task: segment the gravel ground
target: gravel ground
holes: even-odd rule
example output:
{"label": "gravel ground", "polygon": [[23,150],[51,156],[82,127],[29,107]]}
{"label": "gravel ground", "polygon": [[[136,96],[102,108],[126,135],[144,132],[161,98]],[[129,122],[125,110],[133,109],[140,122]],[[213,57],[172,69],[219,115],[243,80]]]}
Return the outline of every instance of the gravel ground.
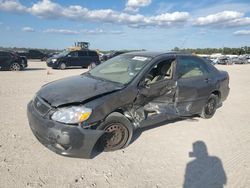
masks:
{"label": "gravel ground", "polygon": [[[198,187],[216,187],[220,185],[211,184],[217,179],[219,183],[232,188],[250,187],[250,78],[250,65],[217,66],[221,69],[226,70],[230,73],[230,83],[231,91],[227,100],[212,119],[206,120],[199,118],[171,122],[164,126],[148,128],[137,132],[135,140],[125,149],[113,152],[101,153],[93,159],[79,159],[63,157],[52,152],[40,144],[33,135],[29,127],[26,115],[26,105],[32,98],[37,90],[44,84],[57,79],[82,73],[86,69],[52,70],[46,68],[45,62],[29,62],[29,69],[19,72],[0,72],[1,79],[0,88],[0,187],[61,187],[158,187],[169,188],[182,187],[185,181],[185,188]],[[194,154],[197,158],[188,153],[193,151],[193,143],[195,149]],[[206,144],[208,155],[203,151]]]}

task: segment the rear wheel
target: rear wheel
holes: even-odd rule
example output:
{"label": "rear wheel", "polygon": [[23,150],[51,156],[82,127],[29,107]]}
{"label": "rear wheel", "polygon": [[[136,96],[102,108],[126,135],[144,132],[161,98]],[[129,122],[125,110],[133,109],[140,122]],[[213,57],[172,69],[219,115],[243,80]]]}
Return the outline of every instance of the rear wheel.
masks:
{"label": "rear wheel", "polygon": [[12,71],[20,71],[21,69],[21,68],[20,64],[16,63],[12,63],[10,66],[9,70]]}
{"label": "rear wheel", "polygon": [[216,111],[218,102],[218,96],[213,94],[211,94],[202,110],[201,117],[207,119],[212,118]]}
{"label": "rear wheel", "polygon": [[66,69],[66,67],[67,67],[65,63],[60,63],[59,68],[62,70]]}
{"label": "rear wheel", "polygon": [[105,134],[101,137],[99,143],[105,152],[106,151],[112,151],[120,149],[126,147],[129,143],[131,139],[133,132],[131,124],[127,118],[121,114],[116,112],[114,112],[107,117],[103,124],[98,127],[99,130],[104,130]]}

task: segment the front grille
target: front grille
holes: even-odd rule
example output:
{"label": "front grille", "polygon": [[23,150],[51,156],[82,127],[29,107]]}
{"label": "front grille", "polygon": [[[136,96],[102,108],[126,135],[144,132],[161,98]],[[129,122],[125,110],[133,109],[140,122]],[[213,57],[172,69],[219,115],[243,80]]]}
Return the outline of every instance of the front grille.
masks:
{"label": "front grille", "polygon": [[44,101],[44,100],[37,96],[36,96],[33,102],[34,106],[34,107],[40,114],[44,116],[45,115],[48,113],[51,108],[49,104]]}

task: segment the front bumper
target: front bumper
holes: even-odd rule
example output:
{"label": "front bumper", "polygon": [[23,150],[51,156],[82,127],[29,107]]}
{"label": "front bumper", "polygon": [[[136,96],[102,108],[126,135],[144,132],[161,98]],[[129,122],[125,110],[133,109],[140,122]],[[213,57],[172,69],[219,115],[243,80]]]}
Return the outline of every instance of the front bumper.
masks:
{"label": "front bumper", "polygon": [[53,67],[54,65],[52,61],[47,61],[46,63],[48,67]]}
{"label": "front bumper", "polygon": [[49,149],[60,155],[72,157],[87,158],[92,158],[92,152],[97,141],[104,133],[104,131],[99,130],[85,129],[79,126],[68,125],[56,122],[41,116],[34,107],[32,100],[28,105],[27,112],[30,127],[33,133],[40,142]]}

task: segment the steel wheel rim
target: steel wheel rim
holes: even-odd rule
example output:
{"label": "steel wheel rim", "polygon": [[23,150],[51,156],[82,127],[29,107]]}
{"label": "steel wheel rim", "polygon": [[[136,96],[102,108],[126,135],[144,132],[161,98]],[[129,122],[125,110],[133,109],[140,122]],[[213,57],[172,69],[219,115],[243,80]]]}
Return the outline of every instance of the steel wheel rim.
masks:
{"label": "steel wheel rim", "polygon": [[210,99],[209,100],[206,105],[205,112],[207,115],[211,115],[215,112],[216,106],[216,100],[212,98]]}
{"label": "steel wheel rim", "polygon": [[105,144],[105,148],[111,149],[116,147],[119,146],[123,146],[125,143],[125,138],[128,137],[128,130],[120,123],[112,123],[104,129],[107,134],[106,135],[104,139]]}
{"label": "steel wheel rim", "polygon": [[10,70],[13,71],[19,71],[20,69],[20,65],[18,63],[14,63],[10,66]]}

